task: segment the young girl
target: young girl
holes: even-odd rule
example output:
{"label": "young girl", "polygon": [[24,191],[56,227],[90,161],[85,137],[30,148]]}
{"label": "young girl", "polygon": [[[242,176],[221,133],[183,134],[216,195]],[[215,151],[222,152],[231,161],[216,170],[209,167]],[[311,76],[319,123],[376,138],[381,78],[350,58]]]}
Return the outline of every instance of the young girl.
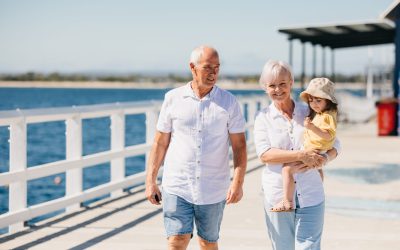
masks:
{"label": "young girl", "polygon": [[[304,133],[304,143],[303,145],[305,150],[316,150],[320,154],[327,158],[327,151],[332,148],[335,140],[337,121],[337,101],[334,95],[334,83],[326,78],[313,78],[309,84],[306,90],[301,93],[300,97],[304,102],[308,103],[310,113],[304,121],[305,132]],[[295,184],[291,166],[285,166],[282,168],[283,190],[284,196],[283,200],[274,206],[270,211],[279,212],[286,212],[294,209],[293,199],[295,188]],[[323,174],[322,169],[319,170],[322,180],[323,178]]]}

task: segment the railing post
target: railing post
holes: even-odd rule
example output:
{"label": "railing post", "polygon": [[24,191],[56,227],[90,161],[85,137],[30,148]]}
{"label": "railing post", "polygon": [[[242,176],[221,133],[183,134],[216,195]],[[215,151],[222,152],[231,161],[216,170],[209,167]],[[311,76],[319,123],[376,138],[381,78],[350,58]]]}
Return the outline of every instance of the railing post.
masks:
{"label": "railing post", "polygon": [[268,97],[263,97],[265,98],[262,98],[260,102],[261,108],[261,109],[266,108],[269,104],[269,99],[266,98]]}
{"label": "railing post", "polygon": [[[248,121],[251,125],[252,124],[254,123],[255,115],[257,111],[257,101],[255,100],[250,100],[248,103],[247,109]],[[253,142],[253,126],[251,126],[248,133],[248,137],[247,141],[249,142]]]}
{"label": "railing post", "polygon": [[[26,171],[27,165],[27,126],[23,118],[17,122],[10,125],[10,145],[9,149],[10,151],[9,156],[10,168],[10,172]],[[27,207],[27,184],[26,180],[22,180],[18,182],[11,183],[9,187],[9,211],[14,212],[23,209]],[[9,226],[9,232],[12,233],[23,230],[24,226],[24,221],[17,223]]]}
{"label": "railing post", "polygon": [[[66,160],[74,160],[82,158],[82,121],[79,115],[75,115],[75,116],[66,120]],[[69,196],[81,193],[82,191],[82,169],[79,168],[66,171],[66,196]],[[79,210],[81,204],[75,204],[66,208],[67,212],[71,212]]]}
{"label": "railing post", "polygon": [[[158,116],[158,111],[156,108],[156,104],[153,103],[153,109],[146,111],[146,144],[152,144],[154,139],[155,135],[156,124]],[[150,153],[148,153],[150,152],[146,153],[146,160],[145,165],[147,169],[149,157]]]}
{"label": "railing post", "polygon": [[[122,110],[119,112],[111,115],[111,151],[119,151],[124,149],[125,145],[125,116]],[[125,158],[123,157],[121,158],[115,159],[111,161],[111,182],[119,181],[125,179]],[[111,193],[111,197],[116,197],[122,194],[122,188]]]}

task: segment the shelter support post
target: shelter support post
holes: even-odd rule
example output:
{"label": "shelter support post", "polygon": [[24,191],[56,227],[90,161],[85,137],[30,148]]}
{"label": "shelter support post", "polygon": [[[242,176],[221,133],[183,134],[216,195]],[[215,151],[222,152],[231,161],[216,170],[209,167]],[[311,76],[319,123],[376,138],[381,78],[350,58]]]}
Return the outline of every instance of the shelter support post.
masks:
{"label": "shelter support post", "polygon": [[326,60],[325,53],[325,49],[322,45],[321,50],[322,48],[322,75],[325,76],[326,74]]}
{"label": "shelter support post", "polygon": [[306,55],[305,57],[306,53],[305,43],[302,43],[302,65],[301,69],[302,67],[301,78],[301,90],[304,90],[305,78],[305,71]]}
{"label": "shelter support post", "polygon": [[335,51],[332,47],[331,52],[331,79],[334,83],[336,79],[335,78]]}
{"label": "shelter support post", "polygon": [[317,46],[313,45],[313,60],[312,64],[313,62],[312,77],[315,78],[316,76],[316,47]]}
{"label": "shelter support post", "polygon": [[289,64],[292,68],[293,66],[293,40],[289,39]]}
{"label": "shelter support post", "polygon": [[[396,25],[395,32],[395,63],[393,79],[393,97],[398,99],[399,101],[400,99],[399,91],[400,83],[400,17],[395,20]],[[397,113],[397,120],[396,118],[397,124],[397,134],[400,135],[400,114],[398,104],[397,106],[397,110],[396,115]],[[397,12],[396,17],[399,16]]]}

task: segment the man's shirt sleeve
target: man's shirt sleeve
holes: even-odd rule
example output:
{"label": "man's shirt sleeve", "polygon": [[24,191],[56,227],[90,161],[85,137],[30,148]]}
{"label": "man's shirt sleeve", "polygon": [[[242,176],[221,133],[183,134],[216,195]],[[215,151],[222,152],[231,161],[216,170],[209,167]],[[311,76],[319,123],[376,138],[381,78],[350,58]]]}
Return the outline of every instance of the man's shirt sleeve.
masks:
{"label": "man's shirt sleeve", "polygon": [[234,133],[241,133],[245,132],[245,120],[241,111],[240,105],[239,104],[235,97],[234,100],[234,101],[230,110],[229,114],[228,129],[229,133],[233,134]]}
{"label": "man's shirt sleeve", "polygon": [[172,99],[168,93],[165,96],[160,112],[157,124],[157,130],[164,133],[170,133],[172,130],[172,125],[171,112],[170,114],[171,108],[171,103]]}

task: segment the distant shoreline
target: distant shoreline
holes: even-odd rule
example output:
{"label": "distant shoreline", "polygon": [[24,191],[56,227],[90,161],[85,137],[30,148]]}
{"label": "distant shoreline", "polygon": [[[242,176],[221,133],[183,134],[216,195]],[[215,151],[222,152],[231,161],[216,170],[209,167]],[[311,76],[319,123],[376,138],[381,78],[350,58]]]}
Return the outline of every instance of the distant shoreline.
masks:
{"label": "distant shoreline", "polygon": [[[181,86],[186,83],[173,83],[169,82],[163,83],[139,82],[99,82],[101,81],[86,82],[76,81],[78,82],[66,81],[55,82],[37,81],[0,81],[0,88],[83,88],[88,89],[93,88],[116,89],[158,89],[173,88]],[[220,87],[225,89],[246,90],[261,90],[260,84],[256,83],[242,83],[227,81],[221,81],[216,84]],[[337,89],[365,89],[366,83],[337,83],[336,86]],[[300,83],[295,83],[295,87],[300,87]]]}
{"label": "distant shoreline", "polygon": [[92,88],[129,89],[135,89],[158,88],[156,89],[171,88],[183,85],[182,83],[153,83],[141,82],[137,83],[129,82],[114,82],[92,81],[88,82],[78,81],[61,81],[57,82],[53,81],[0,81],[0,88]]}

